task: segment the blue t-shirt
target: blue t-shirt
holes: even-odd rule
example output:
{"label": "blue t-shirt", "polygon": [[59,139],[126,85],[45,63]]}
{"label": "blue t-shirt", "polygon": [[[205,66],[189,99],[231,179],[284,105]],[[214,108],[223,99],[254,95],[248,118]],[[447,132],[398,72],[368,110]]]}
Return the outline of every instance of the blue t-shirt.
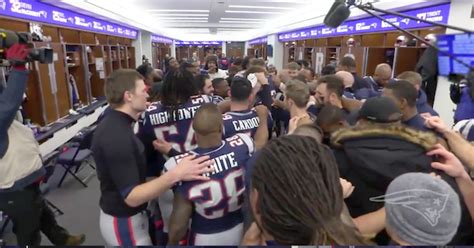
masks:
{"label": "blue t-shirt", "polygon": [[241,209],[244,202],[245,187],[244,180],[244,168],[248,160],[253,154],[255,150],[253,142],[249,136],[242,134],[238,134],[223,141],[220,147],[208,149],[196,148],[188,153],[171,158],[166,162],[165,167],[168,170],[174,169],[182,158],[193,154],[209,156],[214,162],[214,172],[207,174],[211,179],[208,181],[198,181],[182,182],[175,187],[175,192],[192,202],[194,206],[192,217],[191,231],[194,233],[205,234],[219,233],[230,229],[243,222],[243,215]]}

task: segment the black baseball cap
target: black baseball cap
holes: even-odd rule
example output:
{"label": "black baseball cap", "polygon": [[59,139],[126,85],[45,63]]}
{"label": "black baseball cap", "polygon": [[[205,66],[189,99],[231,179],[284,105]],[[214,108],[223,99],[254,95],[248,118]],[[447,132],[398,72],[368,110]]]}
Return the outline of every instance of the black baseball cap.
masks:
{"label": "black baseball cap", "polygon": [[369,99],[365,102],[360,110],[358,115],[358,119],[365,119],[373,122],[382,123],[388,123],[400,121],[402,116],[401,112],[399,108],[394,101],[389,98],[385,97],[375,97]]}

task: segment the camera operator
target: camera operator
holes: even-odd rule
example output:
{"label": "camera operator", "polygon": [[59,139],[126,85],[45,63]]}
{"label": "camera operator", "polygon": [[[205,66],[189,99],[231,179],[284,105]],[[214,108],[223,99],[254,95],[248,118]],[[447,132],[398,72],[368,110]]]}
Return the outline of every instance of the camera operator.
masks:
{"label": "camera operator", "polygon": [[[466,81],[464,87],[460,87],[453,92],[453,86],[451,89],[451,94],[457,94],[458,96],[455,102],[457,104],[457,108],[454,117],[456,123],[460,121],[470,119],[474,119],[474,69],[471,69],[467,76]],[[452,98],[453,100],[453,95]]]}
{"label": "camera operator", "polygon": [[35,139],[31,130],[18,121],[14,120],[17,112],[22,102],[29,74],[25,66],[29,51],[27,45],[16,43],[6,50],[6,57],[12,65],[12,69],[9,75],[6,87],[0,93],[0,211],[7,215],[13,223],[18,245],[40,245],[41,241],[40,231],[42,231],[54,245],[81,245],[85,239],[85,235],[72,236],[63,228],[57,224],[54,214],[42,197],[39,187],[39,183],[45,174],[39,149],[39,145]]}

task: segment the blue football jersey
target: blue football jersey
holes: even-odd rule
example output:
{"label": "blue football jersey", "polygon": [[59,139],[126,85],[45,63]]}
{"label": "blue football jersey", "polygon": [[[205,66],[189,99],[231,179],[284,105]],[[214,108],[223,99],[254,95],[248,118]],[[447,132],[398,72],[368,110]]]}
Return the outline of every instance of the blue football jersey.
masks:
{"label": "blue football jersey", "polygon": [[243,216],[241,209],[244,202],[245,185],[244,180],[244,168],[249,158],[253,155],[255,148],[252,140],[249,136],[242,134],[238,134],[223,141],[221,145],[217,148],[207,149],[197,148],[190,152],[169,159],[165,165],[166,171],[174,168],[181,159],[192,154],[209,156],[214,162],[214,172],[207,174],[211,179],[208,181],[198,181],[182,182],[175,187],[175,193],[180,194],[194,204],[194,210],[192,217],[191,232],[199,234],[213,234],[220,233],[233,228],[243,222]]}
{"label": "blue football jersey", "polygon": [[220,96],[216,95],[213,95],[212,98],[212,102],[216,104],[218,104],[224,101],[225,99]]}
{"label": "blue football jersey", "polygon": [[246,134],[253,138],[259,126],[260,121],[258,117],[255,108],[249,110],[243,111],[233,111],[223,114],[223,137],[226,138],[233,136],[236,134],[241,133]]}
{"label": "blue football jersey", "polygon": [[152,104],[143,115],[140,123],[139,132],[140,132],[153,136],[153,139],[159,138],[169,142],[178,152],[183,153],[191,150],[196,147],[196,143],[194,139],[194,131],[192,127],[192,121],[195,114],[202,104],[212,102],[212,97],[205,95],[191,97],[186,103],[179,106],[174,117],[170,114],[170,108],[158,102]]}

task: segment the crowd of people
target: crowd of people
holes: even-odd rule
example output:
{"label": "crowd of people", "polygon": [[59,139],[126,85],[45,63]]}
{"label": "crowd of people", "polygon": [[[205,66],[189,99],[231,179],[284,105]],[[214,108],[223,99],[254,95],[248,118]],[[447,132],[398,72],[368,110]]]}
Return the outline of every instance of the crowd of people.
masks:
{"label": "crowd of people", "polygon": [[[466,124],[455,131],[446,125],[427,101],[421,76],[415,71],[402,72],[395,79],[389,64],[378,64],[373,75],[364,78],[357,74],[355,60],[351,57],[343,57],[336,66],[327,66],[317,74],[306,61],[291,62],[281,71],[259,59],[246,58],[233,60],[225,71],[215,57],[208,57],[203,69],[194,60],[180,62],[170,57],[166,72],[157,71],[145,64],[134,70],[121,69],[113,72],[106,80],[105,93],[110,106],[98,123],[92,143],[92,149],[100,185],[100,231],[107,245],[357,245],[466,245],[474,243],[474,186],[470,173],[474,168],[472,138]],[[12,158],[7,149],[6,156],[0,160],[0,166]],[[1,180],[1,190],[12,186]],[[19,239],[19,243],[30,244],[33,240]],[[14,186],[21,178],[11,178]],[[10,129],[1,123],[10,136]],[[0,154],[5,150],[0,142]]]}

